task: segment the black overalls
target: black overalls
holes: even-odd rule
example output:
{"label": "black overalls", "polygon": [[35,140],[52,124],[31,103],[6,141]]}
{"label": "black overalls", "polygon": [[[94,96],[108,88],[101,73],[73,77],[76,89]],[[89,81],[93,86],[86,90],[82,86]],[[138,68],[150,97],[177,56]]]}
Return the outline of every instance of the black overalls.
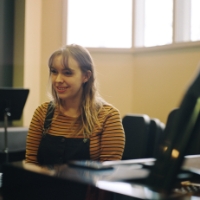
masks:
{"label": "black overalls", "polygon": [[38,151],[38,156],[37,154],[39,164],[44,165],[49,165],[62,164],[66,163],[70,160],[89,160],[90,158],[89,148],[90,142],[88,139],[87,142],[83,142],[83,139],[71,138],[66,138],[62,136],[55,136],[48,134],[47,134],[42,138]]}
{"label": "black overalls", "polygon": [[[66,163],[70,160],[89,160],[90,158],[90,152],[89,150],[90,146],[90,142],[89,138],[86,142],[84,142],[82,137],[82,139],[76,138],[66,138],[62,136],[54,136],[44,132],[38,149],[37,160],[38,158],[38,163],[42,165],[55,165],[64,164]],[[66,199],[70,199],[75,200],[85,199],[85,198],[87,187],[86,185],[80,185],[76,186],[76,184],[71,184],[70,187],[70,191],[67,192]],[[46,117],[44,125],[44,129],[46,129],[47,130],[53,116],[53,108],[51,108],[51,103],[50,103],[48,108]]]}

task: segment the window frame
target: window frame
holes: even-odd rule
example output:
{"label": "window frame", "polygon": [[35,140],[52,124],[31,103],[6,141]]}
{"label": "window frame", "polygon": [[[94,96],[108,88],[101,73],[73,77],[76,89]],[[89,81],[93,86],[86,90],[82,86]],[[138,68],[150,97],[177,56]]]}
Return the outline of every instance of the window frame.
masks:
{"label": "window frame", "polygon": [[[144,15],[142,18],[141,11],[143,8],[144,10],[144,0],[132,0],[132,11],[136,10],[134,11],[136,12],[132,12],[132,47],[130,48],[102,48],[96,47],[98,48],[85,47],[91,52],[100,52],[123,53],[136,53],[154,51],[170,50],[175,49],[189,48],[200,47],[200,41],[179,41],[182,40],[186,40],[189,36],[189,29],[187,28],[189,23],[190,23],[188,19],[186,24],[185,21],[180,19],[190,18],[190,12],[187,12],[183,14],[180,10],[190,6],[190,2],[186,1],[185,0],[183,4],[183,0],[173,0],[174,7],[173,14],[173,34],[172,43],[158,46],[144,47],[146,46],[137,46],[136,48],[136,44],[142,43],[144,39],[144,32],[142,29],[144,29]],[[63,21],[62,42],[65,46],[67,42],[67,16],[68,4],[68,0],[63,0],[63,10],[62,19]],[[180,27],[184,27],[185,31],[183,35],[183,31],[179,31]],[[140,14],[140,25],[139,22],[137,25],[137,16],[138,18]],[[141,32],[142,30],[143,35],[143,37],[141,37]],[[138,37],[139,32],[140,33],[140,37]],[[142,20],[143,23],[141,23]],[[139,30],[138,28],[139,25]]]}

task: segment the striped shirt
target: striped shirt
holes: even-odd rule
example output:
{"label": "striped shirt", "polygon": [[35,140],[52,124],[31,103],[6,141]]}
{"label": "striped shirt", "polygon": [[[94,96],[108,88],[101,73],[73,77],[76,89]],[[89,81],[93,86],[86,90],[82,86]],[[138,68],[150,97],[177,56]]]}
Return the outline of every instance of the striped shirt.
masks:
{"label": "striped shirt", "polygon": [[[107,161],[108,160],[121,160],[124,149],[125,141],[125,136],[119,112],[117,109],[110,105],[104,105],[100,112],[98,116],[99,120],[100,126],[95,126],[93,131],[90,137],[90,156],[91,160]],[[41,140],[44,123],[49,102],[45,102],[35,110],[33,117],[30,124],[28,133],[27,137],[26,150],[26,162],[38,164],[37,159],[37,153],[39,145]],[[84,138],[83,134],[76,135],[76,131],[79,126],[80,121],[75,118],[64,115],[55,108],[54,114],[51,125],[48,131],[49,134],[56,136],[62,136],[68,138]]]}

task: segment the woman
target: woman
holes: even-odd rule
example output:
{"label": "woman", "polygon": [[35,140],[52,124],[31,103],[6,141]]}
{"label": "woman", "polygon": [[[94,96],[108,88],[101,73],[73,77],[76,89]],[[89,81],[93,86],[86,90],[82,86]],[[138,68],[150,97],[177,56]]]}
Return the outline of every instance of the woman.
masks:
{"label": "woman", "polygon": [[91,57],[88,51],[84,48],[78,45],[72,44],[73,45],[68,45],[64,48],[56,51],[49,57],[49,65],[51,92],[52,99],[51,102],[45,102],[36,109],[31,122],[27,138],[26,157],[26,163],[33,163],[39,165],[50,165],[67,163],[70,160],[94,160],[98,161],[119,160],[122,158],[123,150],[124,150],[125,138],[120,116],[119,111],[100,97],[96,88],[94,65]]}

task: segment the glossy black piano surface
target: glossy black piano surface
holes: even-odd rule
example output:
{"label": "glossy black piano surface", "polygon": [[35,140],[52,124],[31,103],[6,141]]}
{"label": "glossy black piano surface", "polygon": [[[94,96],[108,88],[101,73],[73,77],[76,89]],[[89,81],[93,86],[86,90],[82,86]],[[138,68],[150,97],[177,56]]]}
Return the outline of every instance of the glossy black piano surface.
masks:
{"label": "glossy black piano surface", "polygon": [[[148,175],[152,165],[156,159],[139,159],[123,161],[112,161],[104,162],[105,165],[112,165],[113,169],[96,170],[71,166],[65,164],[52,167],[48,166],[43,168],[27,164],[23,162],[16,162],[4,165],[3,172],[3,182],[2,191],[4,196],[3,200],[22,199],[30,199],[28,200],[37,199],[54,199],[59,200],[66,199],[70,199],[73,192],[72,188],[76,187],[78,188],[90,185],[105,190],[127,196],[142,199],[192,199],[192,197],[200,197],[200,169],[197,167],[200,166],[200,156],[187,156],[181,171],[177,180],[176,186],[169,195],[159,191],[155,191],[149,186],[144,183]],[[78,191],[75,191],[76,195],[79,200]]]}

